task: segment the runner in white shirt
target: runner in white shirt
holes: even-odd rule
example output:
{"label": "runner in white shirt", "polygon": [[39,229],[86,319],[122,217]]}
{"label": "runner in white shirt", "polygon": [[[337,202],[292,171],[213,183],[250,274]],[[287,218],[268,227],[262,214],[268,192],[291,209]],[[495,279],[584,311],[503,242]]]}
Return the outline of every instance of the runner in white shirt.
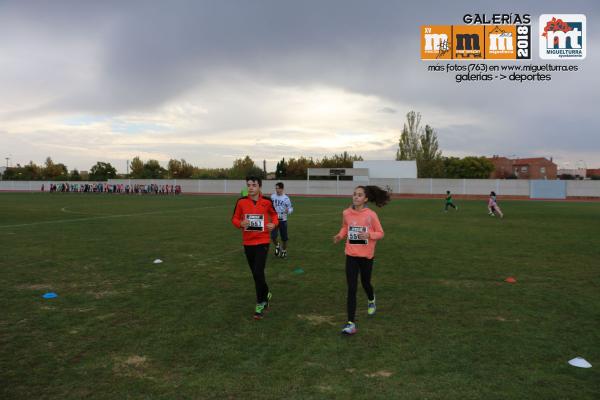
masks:
{"label": "runner in white shirt", "polygon": [[[271,194],[271,199],[276,212],[278,213],[279,224],[271,233],[271,237],[272,241],[275,246],[275,255],[283,258],[287,258],[287,244],[288,240],[287,223],[287,218],[293,211],[292,203],[288,196],[284,192],[284,185],[282,182],[278,182],[275,187],[276,193]],[[281,237],[281,244],[278,240],[278,233]]]}

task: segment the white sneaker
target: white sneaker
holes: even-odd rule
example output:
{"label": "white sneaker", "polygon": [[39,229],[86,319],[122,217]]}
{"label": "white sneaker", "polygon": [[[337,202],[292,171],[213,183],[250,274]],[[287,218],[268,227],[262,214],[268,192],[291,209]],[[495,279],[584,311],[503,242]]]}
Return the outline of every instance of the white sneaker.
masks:
{"label": "white sneaker", "polygon": [[348,321],[348,322],[344,327],[341,332],[342,334],[347,335],[352,335],[356,333],[357,331],[357,329],[355,323]]}

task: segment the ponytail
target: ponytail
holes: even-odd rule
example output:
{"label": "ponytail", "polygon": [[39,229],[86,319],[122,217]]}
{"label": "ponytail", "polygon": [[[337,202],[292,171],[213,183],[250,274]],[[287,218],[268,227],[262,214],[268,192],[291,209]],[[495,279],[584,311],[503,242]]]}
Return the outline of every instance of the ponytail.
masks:
{"label": "ponytail", "polygon": [[371,185],[366,186],[359,186],[356,188],[362,188],[364,191],[368,201],[375,203],[378,207],[382,207],[387,204],[390,200],[390,195],[389,191],[384,190],[377,186]]}

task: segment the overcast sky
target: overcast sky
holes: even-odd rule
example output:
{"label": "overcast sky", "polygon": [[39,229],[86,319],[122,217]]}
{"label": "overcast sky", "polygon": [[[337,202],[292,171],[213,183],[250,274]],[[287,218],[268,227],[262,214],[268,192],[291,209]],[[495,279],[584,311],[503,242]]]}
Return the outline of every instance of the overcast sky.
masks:
{"label": "overcast sky", "polygon": [[[366,159],[393,159],[406,113],[414,109],[436,130],[444,156],[498,155],[526,157],[551,156],[561,166],[583,165],[600,168],[600,135],[597,127],[600,101],[598,19],[600,3],[593,1],[417,1],[412,6],[400,1],[300,0],[134,1],[0,1],[0,162],[10,156],[10,163],[44,162],[47,155],[73,169],[88,170],[97,161],[108,161],[124,173],[128,158],[157,159],[164,165],[171,158],[184,159],[200,167],[230,167],[234,159],[249,155],[261,165],[264,158],[272,171],[278,159],[305,155],[319,158],[345,151],[362,155]],[[465,13],[531,13],[533,63],[544,64],[538,57],[537,21],[540,14],[555,13],[587,14],[587,59],[556,64],[579,65],[578,73],[553,73],[551,82],[516,84],[505,81],[456,84],[450,76],[425,71],[429,63],[420,60],[420,26],[426,24],[461,24]]]}

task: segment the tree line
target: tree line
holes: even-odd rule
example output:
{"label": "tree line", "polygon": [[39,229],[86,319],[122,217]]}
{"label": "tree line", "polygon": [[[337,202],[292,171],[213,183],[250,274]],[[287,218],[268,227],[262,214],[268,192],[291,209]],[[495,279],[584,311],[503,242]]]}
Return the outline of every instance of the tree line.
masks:
{"label": "tree line", "polygon": [[[30,181],[41,180],[64,181],[105,181],[110,179],[242,179],[251,175],[264,179],[268,176],[263,169],[256,164],[250,156],[234,160],[232,168],[205,168],[194,166],[183,159],[179,160],[173,159],[169,160],[165,169],[158,160],[150,159],[145,161],[135,156],[129,164],[129,174],[118,174],[115,168],[110,163],[99,161],[87,171],[80,171],[76,169],[69,171],[66,165],[62,163],[55,163],[49,156],[43,165],[38,165],[32,161],[27,165],[7,168],[2,175],[2,180],[17,180]],[[275,175],[278,179],[306,179],[307,168],[351,168],[354,161],[362,160],[362,157],[345,153],[319,159],[313,159],[312,157],[284,158],[277,163]]]}
{"label": "tree line", "polygon": [[[183,159],[169,159],[165,169],[158,160],[150,159],[145,161],[136,156],[130,161],[128,174],[118,174],[116,170],[110,163],[99,161],[86,172],[81,172],[76,169],[69,171],[64,163],[55,163],[49,156],[43,165],[38,165],[31,161],[26,165],[7,168],[1,178],[7,180],[104,181],[117,178],[146,179],[242,179],[247,176],[252,175],[266,179],[267,173],[248,156],[234,160],[231,168],[206,168],[194,166]],[[429,125],[421,126],[421,114],[411,110],[407,115],[399,140],[396,160],[416,160],[419,178],[459,178],[488,179],[495,166],[486,157],[470,156],[462,158],[443,156],[438,141],[436,131]],[[298,157],[283,158],[277,163],[274,174],[276,179],[307,179],[307,168],[352,168],[354,161],[363,161],[361,155],[351,155],[345,152],[320,159],[302,156]]]}

